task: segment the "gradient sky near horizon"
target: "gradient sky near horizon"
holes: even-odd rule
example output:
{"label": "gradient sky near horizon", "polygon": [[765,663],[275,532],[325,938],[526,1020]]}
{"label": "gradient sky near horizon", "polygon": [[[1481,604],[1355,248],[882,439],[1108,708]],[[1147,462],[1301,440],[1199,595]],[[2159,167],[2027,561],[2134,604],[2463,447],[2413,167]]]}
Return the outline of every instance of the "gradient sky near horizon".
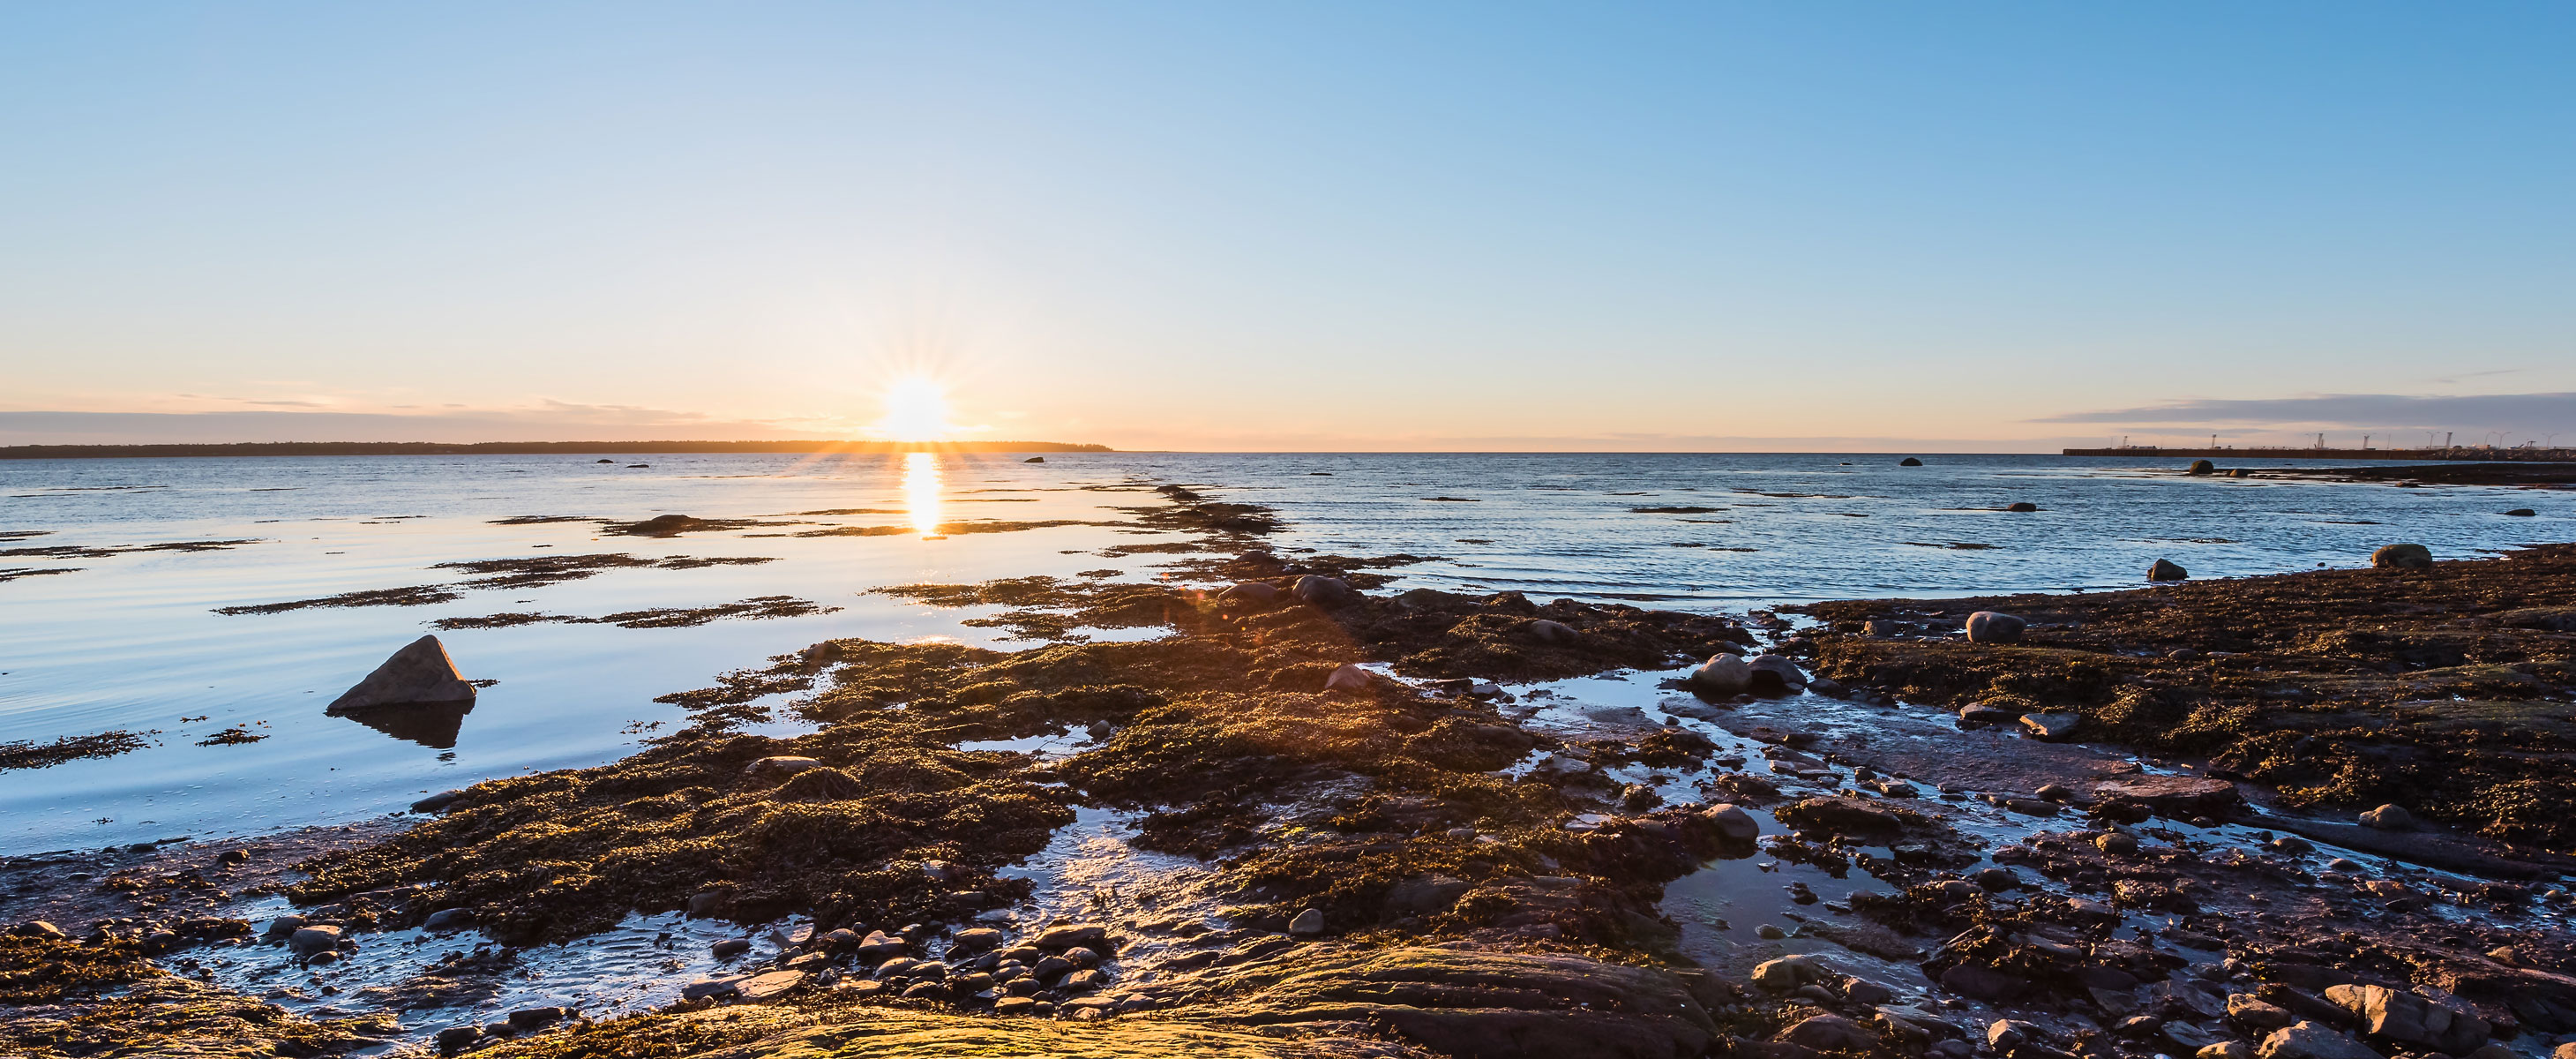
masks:
{"label": "gradient sky near horizon", "polygon": [[2036,449],[2114,441],[2407,441],[2576,439],[2576,6],[2564,4],[1234,3],[448,3],[13,4],[0,16],[0,441],[849,437],[876,420],[887,383],[920,372],[946,381],[966,436],[1196,449]]}

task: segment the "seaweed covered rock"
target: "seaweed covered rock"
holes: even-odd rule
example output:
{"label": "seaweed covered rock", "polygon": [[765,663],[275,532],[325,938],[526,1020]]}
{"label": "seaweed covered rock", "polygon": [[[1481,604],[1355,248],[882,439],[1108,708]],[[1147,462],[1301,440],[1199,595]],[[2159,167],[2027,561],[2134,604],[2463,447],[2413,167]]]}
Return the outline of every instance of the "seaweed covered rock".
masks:
{"label": "seaweed covered rock", "polygon": [[[925,749],[901,732],[862,729],[804,737],[814,754],[775,755],[779,742],[755,737],[715,737],[669,742],[604,767],[486,781],[467,789],[446,814],[374,846],[327,854],[306,866],[314,876],[289,890],[298,900],[313,901],[419,879],[442,881],[442,903],[469,910],[487,935],[516,942],[563,939],[605,928],[633,909],[705,908],[705,912],[759,920],[792,909],[816,909],[822,916],[929,917],[950,906],[944,893],[988,887],[989,869],[1041,849],[1051,832],[1073,818],[1058,796],[962,751]],[[796,770],[774,787],[744,774],[751,761],[778,756],[828,758],[845,764]],[[955,882],[928,888],[890,863],[938,859],[971,865]]]}
{"label": "seaweed covered rock", "polygon": [[[663,1059],[770,1056],[806,1059],[964,1059],[994,1056],[1046,1056],[1052,1059],[1440,1059],[1432,1053],[1353,1027],[1322,1027],[1294,1037],[1266,1035],[1257,1028],[1135,1013],[1112,1020],[1016,1018],[939,1011],[932,1008],[859,1008],[844,1002],[835,1006],[739,1005],[656,1013],[576,1026],[567,1031],[495,1042],[470,1054],[498,1059],[560,1059],[564,1057],[651,1056]],[[1004,1000],[1025,1014],[1030,1000]]]}
{"label": "seaweed covered rock", "polygon": [[1236,583],[1217,594],[1216,601],[1221,608],[1264,609],[1277,605],[1280,595],[1279,589],[1273,585],[1256,581]]}
{"label": "seaweed covered rock", "polygon": [[771,798],[782,801],[836,801],[856,799],[868,794],[868,788],[847,772],[829,767],[820,767],[796,772],[770,794]]}
{"label": "seaweed covered rock", "polygon": [[1237,998],[1211,1009],[1206,1017],[1223,1023],[1284,1028],[1374,1025],[1438,1054],[1506,1059],[1579,1055],[1621,1059],[1677,1059],[1701,1054],[1718,1035],[1712,1018],[1681,978],[1660,970],[1614,964],[1576,955],[1498,952],[1459,947],[1404,946],[1301,960],[1264,962],[1220,978],[1218,988]]}
{"label": "seaweed covered rock", "polygon": [[2373,552],[2371,559],[2373,567],[2384,569],[2425,570],[2432,568],[2433,560],[2429,549],[2420,544],[2408,543],[2384,545]]}
{"label": "seaweed covered rock", "polygon": [[2022,639],[2027,624],[2025,620],[2017,616],[1994,611],[1978,611],[1969,615],[1965,623],[1966,635],[1971,642],[2001,644],[2016,643]]}
{"label": "seaweed covered rock", "polygon": [[1293,584],[1291,590],[1297,599],[1315,606],[1328,608],[1342,606],[1353,600],[1357,595],[1348,582],[1336,578],[1319,575],[1306,575],[1298,578]]}

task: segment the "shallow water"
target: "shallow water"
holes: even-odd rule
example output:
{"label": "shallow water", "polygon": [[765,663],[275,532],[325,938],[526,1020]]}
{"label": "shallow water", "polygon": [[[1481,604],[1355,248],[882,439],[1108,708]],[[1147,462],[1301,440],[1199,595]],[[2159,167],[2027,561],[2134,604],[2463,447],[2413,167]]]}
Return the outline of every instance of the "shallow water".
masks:
{"label": "shallow water", "polygon": [[[1627,599],[1679,610],[1724,610],[1823,598],[2130,587],[2153,558],[2172,558],[2203,578],[2362,564],[2377,544],[2412,539],[2454,557],[2569,536],[2576,507],[2561,494],[2477,487],[2428,488],[2172,477],[2172,462],[2030,456],[1938,456],[1913,469],[1880,455],[1242,455],[1050,453],[1047,464],[951,455],[930,468],[898,459],[753,455],[385,457],[0,462],[0,551],[250,539],[226,550],[129,552],[96,557],[0,556],[0,570],[39,571],[0,584],[0,741],[44,741],[120,728],[149,733],[154,746],[118,757],[0,774],[0,854],[257,831],[380,815],[428,793],[503,774],[606,762],[685,718],[652,698],[832,636],[998,643],[999,631],[958,624],[984,610],[937,610],[866,592],[887,585],[1113,569],[1152,578],[1169,556],[1103,557],[1101,549],[1162,539],[1089,524],[987,534],[953,532],[959,519],[1109,521],[1153,494],[1089,489],[1153,480],[1208,484],[1222,498],[1276,506],[1288,522],[1274,546],[1361,556],[1404,552],[1437,558],[1397,570],[1397,586]],[[705,606],[787,595],[837,611],[669,628],[541,624],[440,633],[468,678],[493,679],[447,748],[406,741],[322,712],[329,700],[437,619],[520,612],[589,617],[648,608]],[[433,563],[607,552],[647,559],[765,557],[763,565],[614,569],[545,587],[464,589],[454,602],[222,615],[212,609],[467,580]],[[500,525],[495,520],[534,514],[634,521],[666,513],[792,523],[659,538],[604,535],[587,521]],[[794,537],[834,526],[898,526],[882,536]],[[230,727],[261,738],[228,746],[199,742]],[[950,524],[940,540],[917,532],[923,522]],[[2023,515],[1998,510],[2021,499],[2043,509]]]}

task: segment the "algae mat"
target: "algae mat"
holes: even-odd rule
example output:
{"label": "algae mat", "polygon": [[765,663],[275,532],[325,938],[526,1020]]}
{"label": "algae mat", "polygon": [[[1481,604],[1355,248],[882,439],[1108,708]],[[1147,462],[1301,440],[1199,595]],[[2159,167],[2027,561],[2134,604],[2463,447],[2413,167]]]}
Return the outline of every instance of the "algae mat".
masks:
{"label": "algae mat", "polygon": [[[1031,1059],[1165,1059],[1169,1057],[1245,1057],[1249,1059],[1400,1059],[1429,1055],[1410,1047],[1343,1037],[1278,1038],[1183,1022],[1125,1018],[1091,1023],[899,1012],[854,1013],[852,1021],[786,1031],[748,1043],[695,1053],[696,1059],[875,1059],[879,1057],[1027,1057]],[[691,1017],[713,1021],[724,1016],[716,1011]]]}

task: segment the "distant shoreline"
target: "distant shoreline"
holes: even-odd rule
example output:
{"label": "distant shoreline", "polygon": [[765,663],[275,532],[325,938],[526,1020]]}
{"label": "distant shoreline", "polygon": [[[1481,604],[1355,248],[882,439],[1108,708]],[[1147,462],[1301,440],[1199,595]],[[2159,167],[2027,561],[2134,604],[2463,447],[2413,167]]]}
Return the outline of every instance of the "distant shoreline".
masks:
{"label": "distant shoreline", "polygon": [[282,457],[383,455],[576,454],[607,453],[638,454],[737,453],[818,454],[882,454],[917,451],[973,453],[1023,453],[1110,452],[1115,450],[1096,444],[1025,441],[904,442],[807,440],[773,441],[672,441],[487,442],[483,443],[383,442],[286,442],[262,443],[50,445],[0,446],[0,459],[167,458],[172,457]]}
{"label": "distant shoreline", "polygon": [[2530,448],[2458,447],[2415,449],[2365,449],[2277,447],[2225,448],[2159,448],[2152,445],[2102,448],[2067,448],[2061,455],[2104,457],[2323,460],[2372,460],[2513,462],[2576,462],[2576,448]]}

